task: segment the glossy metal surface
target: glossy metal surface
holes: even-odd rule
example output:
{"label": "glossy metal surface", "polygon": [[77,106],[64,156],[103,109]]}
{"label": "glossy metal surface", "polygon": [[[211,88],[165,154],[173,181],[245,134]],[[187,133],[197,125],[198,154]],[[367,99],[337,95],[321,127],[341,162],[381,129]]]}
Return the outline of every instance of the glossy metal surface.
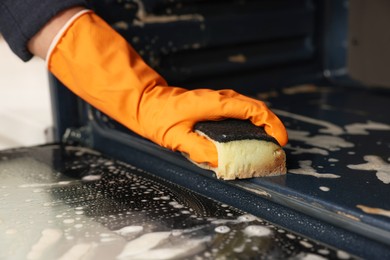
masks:
{"label": "glossy metal surface", "polygon": [[309,84],[261,93],[255,97],[267,102],[275,113],[285,122],[291,140],[286,147],[288,174],[284,176],[225,182],[214,179],[212,172],[202,170],[190,164],[181,155],[169,152],[133,135],[96,111],[92,113],[93,145],[98,149],[115,157],[127,161],[166,179],[287,228],[336,247],[340,247],[366,258],[383,258],[390,257],[390,228],[389,213],[390,207],[388,197],[389,192],[390,142],[389,93],[385,91],[367,90],[348,88],[320,87]]}
{"label": "glossy metal surface", "polygon": [[286,147],[288,174],[282,179],[273,178],[255,179],[245,183],[250,187],[262,187],[269,191],[279,203],[290,206],[317,218],[324,220],[374,239],[390,246],[390,202],[388,198],[390,190],[390,117],[388,113],[390,106],[389,99],[390,95],[387,91],[363,90],[331,87],[317,87],[313,85],[303,85],[283,89],[278,92],[274,92],[272,97],[267,93],[258,94],[260,98],[267,100],[285,123],[289,133],[289,143]]}
{"label": "glossy metal surface", "polygon": [[0,259],[157,259],[178,258],[217,259],[251,258],[304,259],[311,257],[326,257],[346,259],[352,258],[347,253],[324,246],[234,208],[205,197],[151,175],[128,164],[107,158],[92,150],[68,146],[48,145],[0,152],[0,176],[1,180],[0,193]]}

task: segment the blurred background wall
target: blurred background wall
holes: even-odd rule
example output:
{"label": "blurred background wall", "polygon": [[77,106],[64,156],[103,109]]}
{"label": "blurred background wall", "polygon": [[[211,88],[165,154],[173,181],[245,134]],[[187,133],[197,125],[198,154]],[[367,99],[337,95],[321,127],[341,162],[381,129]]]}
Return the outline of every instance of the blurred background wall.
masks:
{"label": "blurred background wall", "polygon": [[13,54],[5,42],[0,35],[0,150],[8,148],[41,144],[46,142],[44,131],[52,125],[50,100],[47,76],[44,61],[36,58],[26,63],[22,62],[17,56]]}

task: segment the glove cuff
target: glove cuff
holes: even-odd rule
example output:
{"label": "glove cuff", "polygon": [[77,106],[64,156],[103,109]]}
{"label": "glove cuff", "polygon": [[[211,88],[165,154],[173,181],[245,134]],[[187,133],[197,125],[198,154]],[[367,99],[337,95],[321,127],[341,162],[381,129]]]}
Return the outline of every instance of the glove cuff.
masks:
{"label": "glove cuff", "polygon": [[53,51],[64,34],[67,30],[78,18],[87,13],[92,13],[93,11],[88,9],[84,9],[72,16],[64,25],[58,32],[54,38],[53,39],[49,47],[48,51],[46,55],[46,68],[49,68],[49,62]]}

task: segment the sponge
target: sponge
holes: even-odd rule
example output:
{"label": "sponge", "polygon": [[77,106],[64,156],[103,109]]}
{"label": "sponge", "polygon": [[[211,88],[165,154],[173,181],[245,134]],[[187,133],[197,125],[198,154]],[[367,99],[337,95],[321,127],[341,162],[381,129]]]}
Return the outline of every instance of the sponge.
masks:
{"label": "sponge", "polygon": [[248,120],[227,119],[220,121],[207,121],[197,123],[194,128],[195,132],[205,137],[215,144],[218,154],[218,167],[211,167],[207,164],[201,164],[193,162],[200,167],[214,171],[218,178],[226,180],[241,179],[256,177],[271,176],[286,174],[286,156],[284,151],[275,139],[267,134],[262,127],[258,127],[254,125]]}

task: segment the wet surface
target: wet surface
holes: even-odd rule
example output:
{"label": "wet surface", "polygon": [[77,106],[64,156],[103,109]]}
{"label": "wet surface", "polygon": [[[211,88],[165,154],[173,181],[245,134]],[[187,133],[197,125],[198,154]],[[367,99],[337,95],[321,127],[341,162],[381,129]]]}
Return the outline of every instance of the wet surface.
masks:
{"label": "wet surface", "polygon": [[264,188],[283,204],[289,204],[298,207],[305,213],[346,228],[390,245],[390,203],[388,199],[390,188],[390,119],[388,112],[390,108],[389,98],[390,93],[383,90],[365,90],[330,87],[319,87],[312,85],[302,85],[271,92],[259,93],[257,97],[268,102],[275,112],[285,124],[289,134],[289,143],[285,148],[287,159],[288,173],[285,178],[265,178],[248,181],[247,185],[253,189]]}
{"label": "wet surface", "polygon": [[[285,124],[289,134],[289,143],[284,148],[286,152],[288,174],[281,176],[221,182],[215,179],[213,172],[205,171],[191,165],[178,154],[173,154],[141,140],[105,116],[97,112],[94,118],[100,124],[93,127],[99,134],[95,144],[98,149],[118,158],[132,163],[156,175],[265,219],[330,245],[344,248],[362,257],[382,259],[390,257],[390,206],[389,202],[390,142],[389,93],[384,90],[369,90],[338,87],[321,87],[313,85],[300,85],[277,90],[259,93],[255,97],[266,102]],[[368,240],[375,243],[367,246]],[[362,241],[361,236],[367,240]]]}
{"label": "wet surface", "polygon": [[207,198],[151,175],[128,164],[105,157],[95,151],[69,146],[48,145],[48,146],[11,150],[0,152],[0,241],[0,259],[155,259],[178,258],[201,259],[315,259],[332,258],[348,259],[352,257],[343,251],[330,248],[234,208]]}
{"label": "wet surface", "polygon": [[[390,111],[390,93],[385,90],[369,90],[339,87],[323,87],[312,85],[301,85],[260,93],[254,97],[266,102],[285,124],[289,135],[289,143],[283,148],[286,152],[288,173],[284,176],[248,179],[228,182],[231,187],[238,187],[266,199],[342,228],[390,246],[390,202],[387,198],[390,190],[390,117],[387,111]],[[108,119],[102,119],[96,116],[97,120],[103,121],[111,130],[129,132]],[[240,209],[253,212],[246,203],[238,203]],[[176,163],[181,158],[174,158],[171,162]],[[212,177],[212,171],[203,174]],[[278,216],[270,216],[269,220],[274,220]],[[233,199],[229,199],[226,203],[231,204]],[[207,192],[206,186],[200,192]],[[114,157],[121,155],[113,152]],[[219,195],[209,194],[212,198]],[[176,178],[174,182],[181,182]],[[258,212],[260,216],[267,217]]]}

